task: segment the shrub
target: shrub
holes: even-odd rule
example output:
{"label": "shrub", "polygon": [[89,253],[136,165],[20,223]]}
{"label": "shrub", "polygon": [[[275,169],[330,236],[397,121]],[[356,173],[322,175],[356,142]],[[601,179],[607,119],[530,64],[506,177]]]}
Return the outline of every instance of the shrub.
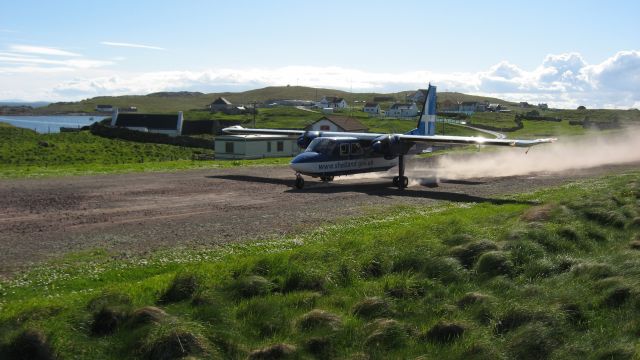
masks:
{"label": "shrub", "polygon": [[427,260],[424,254],[416,251],[411,252],[402,254],[393,262],[392,271],[395,272],[405,272],[409,271],[416,272],[421,272],[424,267]]}
{"label": "shrub", "polygon": [[479,257],[481,255],[486,252],[491,251],[499,249],[496,244],[490,241],[486,240],[482,240],[464,245],[457,246],[451,249],[451,253],[453,257],[457,258],[464,267],[469,268],[472,266]]}
{"label": "shrub", "polygon": [[447,343],[455,341],[463,335],[465,331],[465,327],[461,324],[455,323],[439,322],[430,329],[425,333],[424,338],[429,341],[440,343]]}
{"label": "shrub", "polygon": [[397,321],[392,319],[379,319],[366,326],[372,329],[370,333],[365,340],[365,346],[371,350],[387,350],[397,348],[405,344],[407,336],[407,332],[403,325]]}
{"label": "shrub", "polygon": [[383,299],[378,297],[368,297],[357,303],[353,308],[353,314],[360,317],[371,319],[373,318],[384,317],[391,315],[392,311],[389,303]]}
{"label": "shrub", "polygon": [[250,297],[266,295],[272,291],[274,287],[273,283],[261,276],[255,275],[248,276],[242,277],[233,281],[230,287],[233,294],[238,298],[250,298]]}
{"label": "shrub", "polygon": [[303,330],[325,329],[336,330],[343,324],[339,316],[323,310],[315,309],[301,316],[297,322],[298,327]]}
{"label": "shrub", "polygon": [[491,277],[499,275],[507,275],[511,274],[513,267],[512,263],[509,259],[506,253],[501,251],[492,251],[485,253],[479,258],[476,266],[476,270],[479,274],[484,276]]}
{"label": "shrub", "polygon": [[160,303],[172,303],[182,301],[192,297],[200,287],[200,280],[196,275],[188,273],[181,274],[177,274],[172,281],[170,285],[161,296],[159,300]]}
{"label": "shrub", "polygon": [[45,335],[41,331],[32,329],[27,329],[16,336],[9,344],[6,351],[8,359],[25,360],[51,360],[55,359],[54,353]]}
{"label": "shrub", "polygon": [[249,360],[268,360],[285,359],[290,358],[294,356],[297,350],[295,346],[284,343],[269,346],[261,349],[255,350],[250,353],[248,357]]}

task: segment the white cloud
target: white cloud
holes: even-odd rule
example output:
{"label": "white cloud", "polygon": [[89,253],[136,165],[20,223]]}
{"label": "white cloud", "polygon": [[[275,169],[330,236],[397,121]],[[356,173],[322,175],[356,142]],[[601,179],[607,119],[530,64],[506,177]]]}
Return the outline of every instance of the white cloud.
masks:
{"label": "white cloud", "polygon": [[166,50],[165,48],[154,46],[130,43],[116,42],[103,41],[101,44],[109,46],[119,47],[138,48],[155,50],[159,50],[163,51]]}
{"label": "white cloud", "polygon": [[[536,68],[527,70],[505,60],[484,71],[473,72],[441,73],[426,71],[400,72],[369,72],[341,67],[289,66],[277,68],[221,69],[210,69],[199,71],[171,71],[136,73],[125,73],[103,68],[119,60],[105,61],[80,58],[56,59],[36,57],[26,54],[0,53],[0,65],[14,63],[15,67],[0,67],[0,73],[29,71],[54,72],[54,69],[61,72],[55,83],[50,83],[39,92],[33,90],[25,92],[34,98],[56,100],[69,100],[104,95],[143,94],[160,91],[178,91],[183,90],[208,92],[229,91],[241,91],[268,86],[297,85],[358,91],[389,92],[422,88],[429,82],[439,86],[439,91],[456,91],[473,94],[493,96],[513,101],[546,102],[551,106],[572,108],[582,105],[589,107],[615,107],[620,108],[639,107],[640,100],[640,51],[620,51],[599,64],[588,64],[579,53],[554,54],[546,56]],[[72,79],[67,73],[72,70],[76,70]]]}
{"label": "white cloud", "polygon": [[10,45],[9,47],[10,51],[20,53],[32,54],[43,55],[64,56],[69,57],[79,57],[82,55],[75,53],[50,47],[37,46],[25,45]]}

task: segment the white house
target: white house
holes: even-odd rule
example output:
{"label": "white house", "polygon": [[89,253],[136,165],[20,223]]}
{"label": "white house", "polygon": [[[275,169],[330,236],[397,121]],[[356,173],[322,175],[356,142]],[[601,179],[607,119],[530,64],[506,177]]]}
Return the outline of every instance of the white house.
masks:
{"label": "white house", "polygon": [[412,117],[417,116],[418,112],[418,106],[414,103],[394,103],[386,112],[386,117]]}
{"label": "white house", "polygon": [[302,151],[297,143],[297,139],[279,135],[224,135],[215,138],[215,155],[216,159],[255,159],[271,157],[291,157],[296,155]]}
{"label": "white house", "polygon": [[112,114],[111,127],[123,127],[131,130],[154,133],[165,134],[171,136],[177,136],[181,135],[184,121],[183,114],[180,110],[177,115],[157,114],[119,113],[117,108],[115,108]]}
{"label": "white house", "polygon": [[376,115],[380,114],[380,107],[378,103],[372,102],[368,102],[364,105],[363,110],[364,112],[369,114],[370,115]]}
{"label": "white house", "polygon": [[316,105],[320,108],[325,109],[323,108],[343,109],[347,107],[348,105],[344,98],[341,98],[333,96],[324,96]]}
{"label": "white house", "polygon": [[324,116],[315,122],[306,127],[305,130],[314,131],[348,132],[365,132],[369,129],[358,120],[354,118],[343,117],[339,116]]}
{"label": "white house", "polygon": [[407,96],[407,100],[413,102],[419,103],[424,101],[428,92],[427,89],[418,89],[415,93]]}

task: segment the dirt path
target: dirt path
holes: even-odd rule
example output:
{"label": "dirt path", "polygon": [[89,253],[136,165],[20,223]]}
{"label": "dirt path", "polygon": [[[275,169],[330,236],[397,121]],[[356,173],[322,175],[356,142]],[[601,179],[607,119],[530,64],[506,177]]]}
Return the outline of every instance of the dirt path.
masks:
{"label": "dirt path", "polygon": [[431,204],[441,201],[468,202],[500,202],[500,195],[528,191],[587,177],[639,168],[639,164],[592,169],[561,174],[543,174],[503,178],[475,179],[471,181],[443,181],[437,186],[414,186],[402,191],[390,187],[390,179],[341,179],[328,185],[310,179],[303,191],[292,189],[293,173],[288,167],[259,167],[222,170],[201,170],[170,173],[148,173],[27,180],[0,180],[0,274],[9,274],[21,268],[74,251],[97,248],[104,248],[119,253],[140,253],[169,246],[197,246],[231,242],[298,231],[347,216],[363,214],[366,208],[387,206],[404,203],[415,204]]}

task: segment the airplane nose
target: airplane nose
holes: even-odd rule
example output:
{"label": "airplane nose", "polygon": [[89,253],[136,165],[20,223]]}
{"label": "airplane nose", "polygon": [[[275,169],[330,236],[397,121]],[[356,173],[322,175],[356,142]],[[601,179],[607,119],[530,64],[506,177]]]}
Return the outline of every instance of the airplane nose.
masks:
{"label": "airplane nose", "polygon": [[313,152],[303,152],[293,158],[290,164],[291,168],[298,172],[304,172],[305,168],[306,168],[305,164],[311,163],[313,162],[317,162],[320,154]]}

